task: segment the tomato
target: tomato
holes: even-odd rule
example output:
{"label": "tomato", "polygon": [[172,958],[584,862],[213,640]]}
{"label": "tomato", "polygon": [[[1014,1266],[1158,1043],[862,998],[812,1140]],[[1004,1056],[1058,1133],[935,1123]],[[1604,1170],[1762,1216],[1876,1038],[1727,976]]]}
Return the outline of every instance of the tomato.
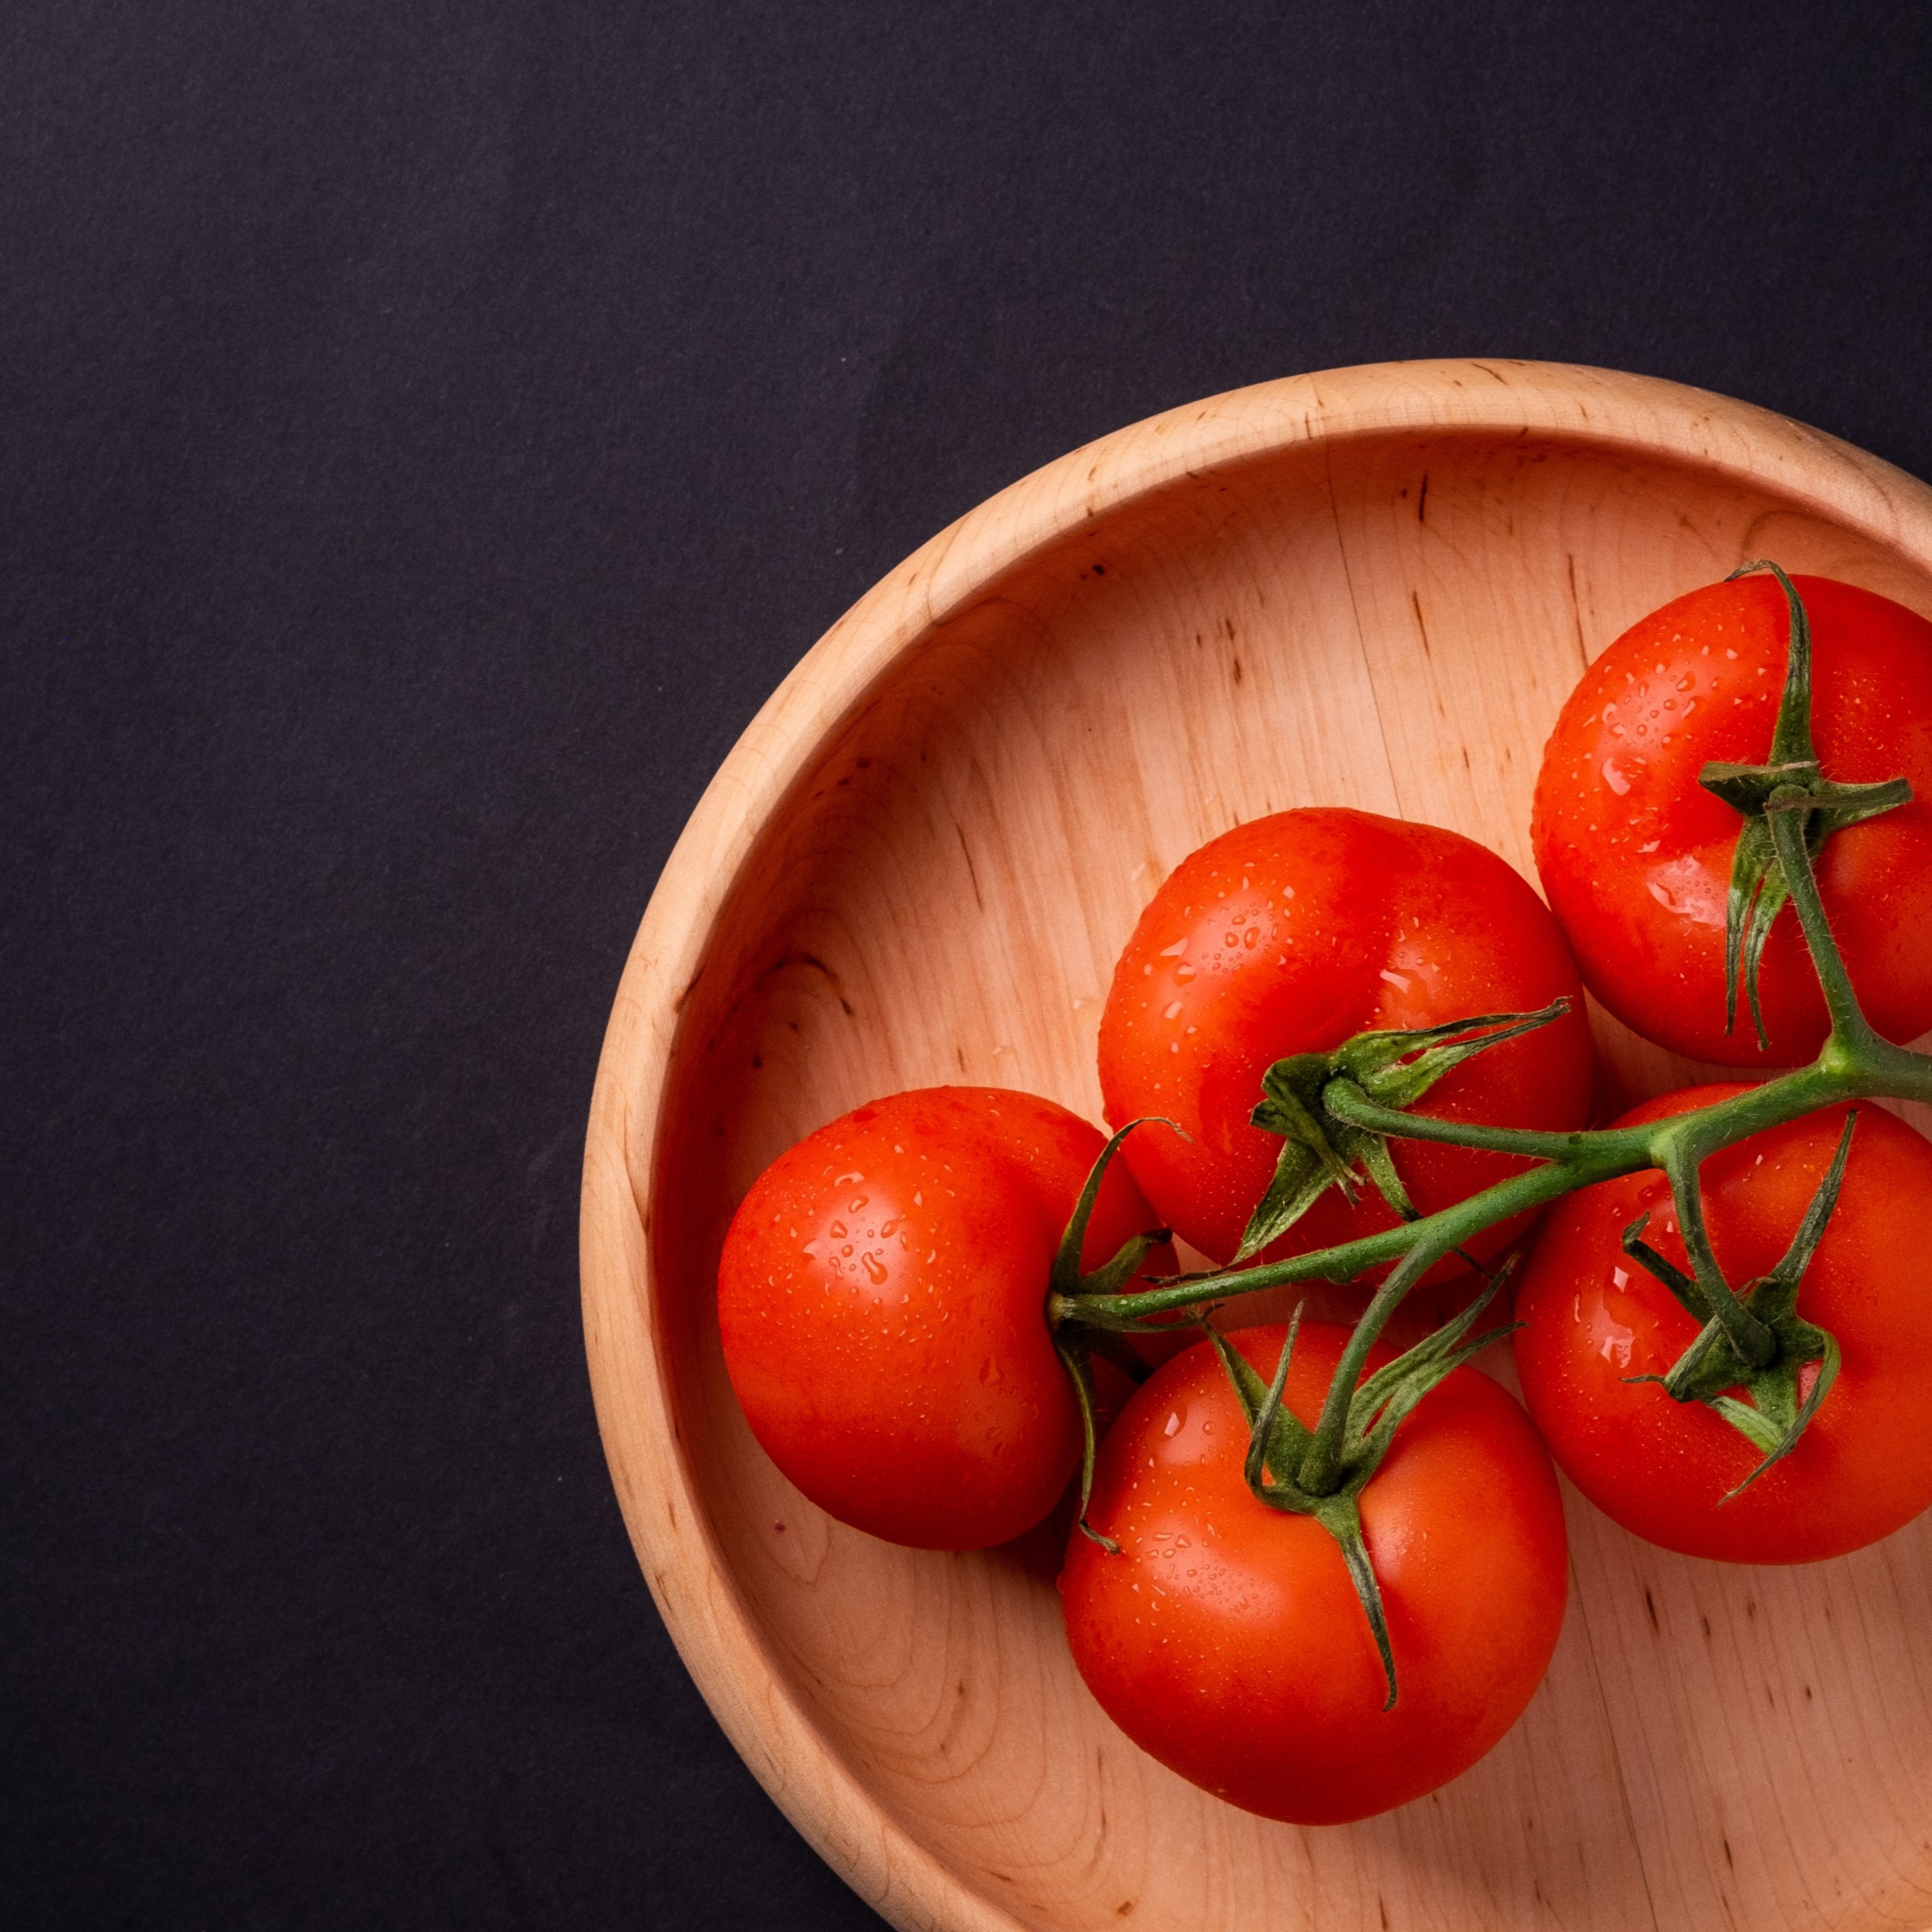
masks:
{"label": "tomato", "polygon": [[[1698,1333],[1698,1324],[1664,1286],[1621,1251],[1622,1231],[1647,1209],[1653,1216],[1645,1240],[1680,1268],[1688,1268],[1667,1183],[1651,1170],[1581,1190],[1551,1207],[1517,1292],[1516,1360],[1527,1403],[1559,1466],[1591,1501],[1635,1534],[1682,1553],[1736,1562],[1791,1564],[1840,1555],[1886,1536],[1932,1503],[1932,1433],[1924,1426],[1925,1391],[1932,1386],[1932,1296],[1926,1294],[1925,1257],[1932,1252],[1932,1144],[1888,1112],[1862,1106],[1836,1208],[1802,1284],[1798,1313],[1836,1336],[1843,1355],[1838,1378],[1794,1449],[1738,1496],[1722,1501],[1762,1460],[1762,1453],[1710,1408],[1626,1378],[1666,1372]],[[1702,1169],[1706,1216],[1715,1255],[1728,1282],[1740,1290],[1783,1256],[1837,1148],[1846,1109],[1840,1106],[1753,1136],[1708,1159]],[[1618,1124],[1640,1124],[1709,1104],[1746,1089],[1721,1084],[1684,1090],[1640,1106]]]}
{"label": "tomato", "polygon": [[[1099,1067],[1108,1121],[1162,1114],[1188,1137],[1149,1126],[1134,1136],[1124,1151],[1136,1180],[1168,1226],[1214,1260],[1231,1258],[1273,1173],[1282,1142],[1249,1124],[1268,1067],[1288,1054],[1335,1047],[1361,1030],[1419,1028],[1486,1012],[1534,1010],[1567,994],[1573,1010],[1552,1024],[1478,1055],[1443,1077],[1415,1109],[1442,1118],[1562,1130],[1582,1124],[1588,1105],[1592,1062],[1580,982],[1559,930],[1530,888],[1503,860],[1457,833],[1346,809],[1312,808],[1262,818],[1219,837],[1181,862],[1146,908],[1118,963],[1100,1024]],[[1508,1157],[1445,1146],[1392,1143],[1395,1166],[1418,1210],[1429,1214],[1506,1178],[1522,1164]],[[1366,1182],[1353,1208],[1333,1189],[1265,1252],[1274,1259],[1394,1226],[1396,1216]],[[1486,1259],[1516,1238],[1520,1222],[1492,1228],[1471,1250]]]}
{"label": "tomato", "polygon": [[[1082,1434],[1077,1402],[1051,1340],[1043,1308],[1052,1261],[1104,1138],[1089,1124],[1049,1100],[1000,1089],[943,1088],[901,1094],[858,1108],[793,1146],[754,1183],[728,1231],[718,1276],[718,1321],[728,1372],[753,1433],[787,1478],[834,1517],[890,1540],[929,1549],[982,1548],[1017,1536],[1046,1516],[1078,1462]],[[1157,1221],[1117,1160],[1104,1180],[1084,1240],[1083,1266],[1095,1267]],[[1154,1250],[1142,1271],[1172,1271],[1172,1250]]]}
{"label": "tomato", "polygon": [[[1725,934],[1727,890],[1742,817],[1696,782],[1707,761],[1758,765],[1768,759],[1788,659],[1788,607],[1775,580],[1760,574],[1690,592],[1638,622],[1598,656],[1565,704],[1546,750],[1536,792],[1532,838],[1542,883],[1593,993],[1636,1032],[1684,1054],[1727,1065],[1779,1065],[1809,1060],[1824,1042],[1827,1015],[1792,909],[1779,913],[1762,958],[1759,995],[1770,1048],[1762,1052],[1742,998],[1734,1030],[1726,1034]],[[1832,836],[1817,865],[1820,891],[1851,977],[1874,1025],[1889,1039],[1908,1041],[1932,1024],[1932,624],[1882,596],[1825,578],[1797,577],[1813,638],[1813,738],[1825,776],[1844,782],[1910,778],[1912,802]]]}
{"label": "tomato", "polygon": [[[1470,1368],[1458,1370],[1418,1405],[1359,1498],[1366,1544],[1384,1600],[1400,1695],[1387,1712],[1384,1668],[1337,1544],[1312,1518],[1276,1513],[1253,1498],[1243,1477],[1248,1427],[1225,1370],[1202,1343],[1173,1359],[1137,1392],[1102,1446],[1088,1520],[1120,1546],[1117,1556],[1074,1534],[1060,1584],[1074,1660],[1100,1704],[1132,1741],[1184,1777],[1244,1809],[1294,1823],[1335,1823],[1364,1817],[1419,1797],[1473,1765],[1510,1729],[1544,1675],[1563,1621],[1568,1545],[1550,1458],[1520,1408],[1499,1386]],[[1300,1329],[1284,1399],[1312,1426],[1348,1336],[1344,1328],[1304,1322]],[[1261,1375],[1271,1378],[1286,1331],[1278,1325],[1243,1330],[1230,1338]]]}

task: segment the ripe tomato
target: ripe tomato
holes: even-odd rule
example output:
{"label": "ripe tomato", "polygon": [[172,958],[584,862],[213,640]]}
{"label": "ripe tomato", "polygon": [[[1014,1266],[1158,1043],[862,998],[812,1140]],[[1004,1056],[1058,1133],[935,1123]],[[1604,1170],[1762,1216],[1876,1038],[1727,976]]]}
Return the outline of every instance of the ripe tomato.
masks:
{"label": "ripe tomato", "polygon": [[[1088,1520],[1120,1545],[1116,1556],[1076,1533],[1060,1580],[1065,1618],[1075,1662],[1100,1704],[1133,1741],[1184,1777],[1246,1810],[1294,1823],[1335,1823],[1364,1817],[1422,1796],[1475,1763],[1514,1723],[1545,1672],[1562,1624],[1567,1591],[1567,1543],[1557,1487],[1548,1456],[1518,1404],[1496,1383],[1468,1367],[1457,1370],[1418,1405],[1359,1498],[1366,1546],[1380,1582],[1400,1687],[1399,1701],[1386,1713],[1384,1668],[1337,1544],[1312,1518],[1276,1513],[1253,1498],[1243,1478],[1248,1426],[1225,1370],[1206,1343],[1177,1356],[1137,1392],[1101,1447]],[[1342,1328],[1304,1322],[1300,1329],[1284,1400],[1312,1427],[1348,1335]],[[1276,1325],[1244,1330],[1230,1338],[1262,1376],[1272,1377],[1286,1330]]]}
{"label": "ripe tomato", "polygon": [[[1653,1217],[1643,1238],[1680,1268],[1688,1268],[1666,1181],[1653,1170],[1600,1184],[1553,1204],[1516,1294],[1516,1355],[1526,1402],[1559,1466],[1596,1505],[1636,1534],[1682,1553],[1735,1562],[1790,1563],[1838,1556],[1888,1535],[1932,1503],[1932,1436],[1924,1426],[1924,1391],[1932,1385],[1932,1298],[1925,1292],[1925,1256],[1932,1251],[1932,1144],[1890,1114],[1869,1104],[1860,1108],[1837,1206],[1799,1291],[1798,1314],[1835,1335],[1843,1354],[1838,1378],[1794,1449],[1740,1495],[1721,1501],[1762,1459],[1747,1439],[1703,1404],[1675,1402],[1657,1385],[1625,1378],[1667,1372],[1699,1328],[1666,1288],[1621,1251],[1622,1231],[1648,1208]],[[1785,1251],[1837,1147],[1846,1110],[1841,1106],[1755,1136],[1710,1158],[1702,1168],[1706,1217],[1718,1264],[1737,1289],[1772,1269]],[[1646,1102],[1618,1124],[1653,1120],[1726,1098],[1743,1088],[1716,1084]]]}
{"label": "ripe tomato", "polygon": [[[1290,1054],[1335,1047],[1360,1030],[1419,1028],[1486,1012],[1535,1010],[1566,994],[1573,1010],[1551,1024],[1480,1054],[1444,1076],[1414,1110],[1442,1118],[1562,1131],[1582,1124],[1589,1103],[1591,1060],[1580,983],[1559,930],[1530,888],[1503,860],[1457,833],[1346,809],[1312,808],[1262,818],[1219,837],[1181,862],[1146,908],[1117,966],[1100,1026],[1098,1063],[1108,1121],[1166,1115],[1190,1138],[1148,1126],[1132,1137],[1124,1153],[1137,1181],[1174,1232],[1217,1262],[1232,1258],[1273,1173],[1282,1142],[1249,1123],[1268,1067]],[[1394,1162],[1416,1208],[1427,1214],[1508,1177],[1523,1163],[1502,1155],[1414,1142],[1394,1142]],[[1396,1215],[1366,1182],[1354,1208],[1331,1189],[1266,1254],[1272,1259],[1394,1226]],[[1471,1251],[1485,1259],[1516,1238],[1520,1222],[1490,1230]],[[1452,1260],[1430,1279],[1456,1272]]]}
{"label": "ripe tomato", "polygon": [[[1597,658],[1567,700],[1546,749],[1536,793],[1532,837],[1540,876],[1592,992],[1634,1030],[1680,1053],[1729,1065],[1793,1064],[1815,1055],[1827,1033],[1827,1015],[1792,909],[1779,913],[1762,958],[1759,994],[1770,1048],[1762,1052],[1742,998],[1733,1031],[1724,1032],[1726,902],[1741,816],[1696,782],[1706,762],[1760,764],[1768,758],[1788,658],[1789,610],[1774,579],[1755,575],[1690,592],[1638,622]],[[1826,776],[1845,782],[1910,778],[1912,802],[1832,836],[1817,866],[1820,891],[1851,977],[1874,1025],[1888,1038],[1906,1042],[1932,1022],[1932,623],[1886,598],[1841,583],[1802,575],[1793,580],[1808,613],[1813,642],[1812,737]]]}
{"label": "ripe tomato", "polygon": [[[1078,1462],[1082,1430],[1076,1400],[1052,1342],[1043,1309],[1052,1259],[1104,1137],[1053,1102],[1000,1089],[943,1088],[901,1094],[859,1108],[793,1146],[754,1183],[728,1231],[718,1278],[721,1339],[730,1378],[754,1434],[779,1468],[808,1497],[842,1521],[900,1544],[942,1550],[984,1547],[1023,1533],[1049,1511]],[[1105,1179],[1084,1243],[1083,1266],[1095,1267],[1157,1221],[1117,1160]],[[1154,1250],[1142,1272],[1173,1270],[1172,1250]]]}

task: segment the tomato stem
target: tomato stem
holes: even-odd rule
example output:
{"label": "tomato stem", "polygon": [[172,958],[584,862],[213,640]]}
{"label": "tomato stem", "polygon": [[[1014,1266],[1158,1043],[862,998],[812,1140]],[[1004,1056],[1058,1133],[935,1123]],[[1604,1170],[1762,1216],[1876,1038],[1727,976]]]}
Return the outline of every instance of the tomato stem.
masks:
{"label": "tomato stem", "polygon": [[1932,1102],[1932,1058],[1888,1042],[1865,1027],[1860,1035],[1834,1034],[1816,1062],[1691,1113],[1644,1125],[1548,1136],[1546,1149],[1494,1138],[1516,1132],[1378,1110],[1340,1086],[1337,1109],[1392,1136],[1528,1154],[1538,1164],[1437,1213],[1340,1244],[1270,1262],[1166,1280],[1130,1294],[1056,1294],[1049,1302],[1053,1319],[1131,1332],[1154,1316],[1312,1280],[1348,1282],[1425,1248],[1436,1258],[1467,1243],[1490,1226],[1600,1180],[1685,1160],[1682,1148],[1694,1148],[1697,1162],[1746,1138],[1841,1101],[1876,1096]]}
{"label": "tomato stem", "polygon": [[1388,1276],[1356,1324],[1330,1382],[1312,1438],[1303,1459],[1296,1478],[1299,1488],[1312,1496],[1325,1496],[1334,1492],[1341,1481],[1342,1451],[1351,1402],[1372,1346],[1411,1288],[1447,1250],[1447,1246],[1418,1244]]}
{"label": "tomato stem", "polygon": [[1777,1343],[1770,1330],[1745,1307],[1724,1276],[1711,1244],[1704,1214],[1699,1178],[1702,1161],[1717,1148],[1707,1145],[1694,1130],[1664,1137],[1662,1166],[1670,1184],[1680,1231],[1699,1289],[1740,1362],[1750,1368],[1766,1366],[1777,1352]]}
{"label": "tomato stem", "polygon": [[1855,1041],[1862,1046],[1878,1039],[1859,1004],[1829,926],[1816,884],[1809,832],[1810,815],[1819,808],[1816,796],[1802,787],[1778,788],[1766,802],[1766,819],[1830,1015],[1834,1040],[1840,1045]]}
{"label": "tomato stem", "polygon": [[1322,1106],[1337,1119],[1376,1136],[1433,1142],[1546,1160],[1559,1160],[1574,1153],[1582,1136],[1578,1132],[1556,1132],[1497,1126],[1412,1114],[1372,1101],[1353,1079],[1338,1077],[1324,1088]]}

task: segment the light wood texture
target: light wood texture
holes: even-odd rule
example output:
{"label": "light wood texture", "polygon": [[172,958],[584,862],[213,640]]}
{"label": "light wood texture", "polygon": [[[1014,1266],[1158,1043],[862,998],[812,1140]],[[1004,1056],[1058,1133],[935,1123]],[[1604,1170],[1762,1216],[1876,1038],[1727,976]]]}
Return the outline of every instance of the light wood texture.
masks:
{"label": "light wood texture", "polygon": [[[1484,841],[1528,874],[1528,800],[1544,738],[1585,662],[1643,612],[1757,554],[1859,581],[1932,614],[1932,490],[1822,434],[1733,400],[1625,374],[1497,361],[1383,365],[1282,380],[1172,411],[1069,454],[979,507],[907,560],[826,634],[762,710],[704,795],[654,895],[622,980],[596,1087],[585,1166],[582,1257],[588,1353],[608,1456],[640,1559],[681,1653],[734,1742],[799,1828],[885,1916],[904,1928],[1881,1928],[1932,1924],[1932,1523],[1843,1562],[1768,1574],[1686,1562],[1633,1541],[1570,1496],[1574,1588],[1552,1671],[1520,1725],[1486,1762],[1437,1796],[1362,1826],[1309,1832],[1257,1821],[1193,1790],[1136,1752],[1085,1695],[1060,1633],[1050,1538],[970,1557],[902,1552],[827,1521],[777,1475],[748,1436],[722,1370],[712,1303],[716,1258],[730,1211],[762,1165],[811,1128],[884,1091],[959,1079],[1035,1090],[1098,1118],[1094,1034],[1113,960],[1146,898],[1182,856],[1238,821],[1297,804],[1340,803],[1446,824]],[[1693,1071],[1598,1019],[1619,1097],[1679,1084]]]}

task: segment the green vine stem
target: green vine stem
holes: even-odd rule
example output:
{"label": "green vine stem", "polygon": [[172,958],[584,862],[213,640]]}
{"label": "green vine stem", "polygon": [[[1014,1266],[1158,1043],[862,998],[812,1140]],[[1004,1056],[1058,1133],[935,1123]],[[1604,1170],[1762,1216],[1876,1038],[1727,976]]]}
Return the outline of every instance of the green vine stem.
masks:
{"label": "green vine stem", "polygon": [[[1209,1330],[1252,1424],[1246,1480],[1258,1501],[1321,1520],[1340,1544],[1396,1695],[1395,1666],[1354,1502],[1409,1408],[1459,1363],[1504,1330],[1465,1342],[1467,1327],[1500,1284],[1494,1276],[1474,1309],[1364,1380],[1369,1354],[1405,1297],[1436,1262],[1492,1226],[1586,1186],[1646,1169],[1667,1177],[1691,1274],[1688,1276],[1642,1240],[1647,1216],[1625,1230],[1623,1247],[1701,1322],[1696,1340],[1659,1382],[1671,1400],[1705,1402],[1756,1445],[1764,1456],[1733,1496],[1790,1451],[1834,1382],[1840,1358],[1836,1340],[1796,1312],[1802,1278],[1838,1197],[1856,1114],[1784,1261],[1768,1276],[1736,1291],[1719,1266],[1706,1223],[1700,1178],[1704,1161],[1729,1146],[1833,1104],[1874,1096],[1932,1103],[1932,1058],[1882,1039],[1865,1017],[1830,928],[1814,866],[1831,833],[1909,800],[1906,780],[1844,785],[1822,773],[1810,736],[1810,638],[1802,598],[1782,569],[1758,561],[1732,574],[1768,568],[1782,586],[1791,615],[1787,674],[1768,762],[1762,766],[1706,765],[1699,782],[1742,814],[1726,914],[1726,1030],[1742,980],[1762,1046],[1756,969],[1774,920],[1787,898],[1793,906],[1826,1003],[1831,1029],[1815,1062],[1698,1110],[1639,1125],[1562,1134],[1444,1120],[1406,1111],[1440,1074],[1463,1058],[1556,1017],[1564,1001],[1534,1014],[1489,1015],[1413,1033],[1362,1033],[1330,1053],[1294,1055],[1270,1069],[1252,1123],[1284,1138],[1275,1176],[1228,1267],[1121,1292],[1155,1236],[1144,1237],[1092,1276],[1078,1276],[1079,1243],[1101,1172],[1128,1130],[1116,1135],[1095,1169],[1054,1270],[1046,1310],[1056,1343],[1080,1388],[1086,1444],[1081,1528],[1104,1542],[1084,1521],[1094,1450],[1090,1354],[1156,1318],[1317,1279],[1347,1282],[1378,1267],[1390,1268],[1346,1345],[1312,1432],[1280,1408],[1294,1324],[1270,1390],[1212,1328]],[[1527,1160],[1522,1172],[1430,1216],[1416,1216],[1387,1157],[1390,1138],[1453,1144]],[[1250,1264],[1330,1184],[1354,1197],[1358,1164],[1402,1218],[1394,1228],[1277,1262]],[[1800,1400],[1801,1370],[1816,1364],[1810,1393]]]}
{"label": "green vine stem", "polygon": [[[1874,1096],[1932,1102],[1932,1058],[1895,1048],[1874,1036],[1874,1051],[1855,1043],[1842,1050],[1834,1036],[1816,1063],[1695,1112],[1645,1125],[1545,1136],[1394,1113],[1372,1120],[1378,1132],[1526,1155],[1541,1163],[1430,1216],[1364,1237],[1286,1258],[1113,1296],[1054,1295],[1048,1307],[1053,1319],[1131,1333],[1154,1316],[1312,1280],[1347,1282],[1424,1247],[1445,1254],[1498,1222],[1538,1208],[1576,1189],[1635,1172],[1682,1163],[1677,1150],[1694,1130],[1699,1160],[1754,1135],[1841,1101]],[[1339,1114],[1371,1112],[1342,1090],[1324,1097]]]}

